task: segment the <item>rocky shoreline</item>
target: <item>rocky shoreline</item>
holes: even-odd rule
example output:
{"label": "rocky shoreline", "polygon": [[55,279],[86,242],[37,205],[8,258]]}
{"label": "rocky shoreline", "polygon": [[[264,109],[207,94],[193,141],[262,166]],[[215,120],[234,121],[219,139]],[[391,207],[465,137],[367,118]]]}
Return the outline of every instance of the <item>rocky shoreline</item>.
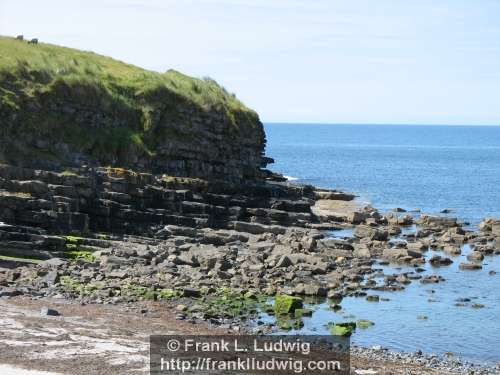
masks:
{"label": "rocky shoreline", "polygon": [[[378,363],[383,362],[396,363],[403,367],[408,366],[415,366],[422,371],[426,370],[436,372],[442,374],[463,374],[486,375],[500,374],[500,369],[499,365],[478,364],[474,362],[463,360],[452,355],[425,353],[419,352],[410,353],[393,351],[377,346],[370,348],[351,346],[351,355],[359,360],[366,360],[368,364],[371,362]],[[374,372],[382,374],[385,372]],[[416,374],[422,372],[414,372]]]}
{"label": "rocky shoreline", "polygon": [[[172,70],[165,73],[152,72],[96,54],[41,43],[28,45],[21,39],[0,37],[0,48],[8,58],[0,70],[0,84],[7,89],[0,92],[0,336],[5,348],[0,351],[0,362],[17,364],[20,359],[43,360],[36,365],[44,371],[52,367],[64,373],[73,372],[75,356],[81,361],[78,373],[106,373],[123,370],[132,356],[127,335],[137,336],[136,345],[151,324],[158,324],[162,332],[243,332],[266,333],[298,331],[313,312],[307,302],[325,300],[333,311],[342,310],[342,298],[353,297],[382,302],[379,293],[404,290],[410,283],[435,284],[447,281],[423,270],[449,266],[467,243],[472,250],[460,267],[461,273],[480,269],[485,255],[500,254],[500,220],[485,219],[476,231],[448,215],[435,216],[395,209],[386,213],[358,202],[353,194],[288,183],[287,179],[264,168],[274,161],[265,155],[266,141],[264,128],[257,114],[210,78],[194,79]],[[376,373],[445,374],[445,370],[472,371],[472,367],[445,362],[419,355],[400,355],[381,350],[353,348],[366,373],[376,361]],[[324,322],[333,335],[349,335],[360,325],[371,326],[369,321]],[[72,338],[84,330],[86,342],[102,357],[100,361],[89,360],[87,347]],[[392,263],[412,267],[411,271],[385,274],[382,266]],[[131,323],[131,332],[124,330],[117,318]],[[65,345],[75,346],[75,352],[60,350]],[[439,255],[427,257],[429,249],[441,251]],[[112,345],[109,354],[98,345]],[[111,361],[113,353],[126,363]],[[265,321],[260,318],[264,313],[273,318]],[[138,355],[139,372],[144,356]],[[46,342],[60,348],[55,353]]]}
{"label": "rocky shoreline", "polygon": [[[429,249],[441,249],[444,255],[431,257],[428,262],[432,267],[449,265],[466,242],[472,247],[467,262],[459,265],[464,272],[480,268],[484,255],[500,253],[500,220],[485,219],[474,232],[455,218],[412,213],[397,208],[384,214],[369,206],[358,206],[352,194],[278,182],[276,178],[243,186],[195,179],[158,176],[121,169],[106,168],[73,170],[61,173],[2,165],[0,171],[0,295],[7,298],[19,295],[71,299],[83,304],[121,304],[147,300],[162,301],[175,306],[177,319],[241,332],[249,328],[249,322],[258,320],[259,310],[276,316],[275,323],[259,323],[257,332],[262,333],[301,328],[303,314],[311,313],[301,308],[278,312],[272,302],[277,295],[300,300],[311,298],[329,298],[333,308],[340,308],[344,296],[377,299],[377,291],[399,291],[412,282],[432,284],[446,281],[440,277],[419,275],[426,265],[424,254]],[[415,271],[386,275],[376,267],[390,262],[413,266]],[[363,354],[389,360],[403,360],[390,352],[367,350]],[[331,230],[352,229],[352,236],[337,238],[331,236]],[[423,356],[408,355],[401,358],[421,364]],[[446,361],[438,369],[465,369]],[[436,362],[433,357],[422,362],[427,365]]]}
{"label": "rocky shoreline", "polygon": [[[147,337],[152,334],[235,334],[234,331],[212,326],[204,322],[197,324],[176,320],[173,305],[151,301],[141,301],[116,305],[108,304],[81,304],[74,300],[55,298],[24,296],[0,298],[0,343],[5,347],[0,353],[0,363],[18,367],[48,371],[52,374],[70,374],[146,373],[148,360]],[[353,374],[406,375],[499,374],[500,370],[494,366],[479,365],[460,360],[452,356],[418,353],[398,353],[379,347],[366,348],[351,346],[351,365]],[[48,306],[57,311],[57,315],[47,315],[40,312],[46,310]]]}

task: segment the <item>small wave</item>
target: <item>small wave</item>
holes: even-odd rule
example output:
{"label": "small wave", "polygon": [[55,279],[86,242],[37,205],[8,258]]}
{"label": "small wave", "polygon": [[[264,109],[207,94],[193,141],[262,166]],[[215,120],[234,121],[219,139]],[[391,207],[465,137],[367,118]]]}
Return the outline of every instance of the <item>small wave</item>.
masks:
{"label": "small wave", "polygon": [[299,180],[299,178],[285,175],[282,177],[284,177],[288,180],[290,181],[294,181]]}

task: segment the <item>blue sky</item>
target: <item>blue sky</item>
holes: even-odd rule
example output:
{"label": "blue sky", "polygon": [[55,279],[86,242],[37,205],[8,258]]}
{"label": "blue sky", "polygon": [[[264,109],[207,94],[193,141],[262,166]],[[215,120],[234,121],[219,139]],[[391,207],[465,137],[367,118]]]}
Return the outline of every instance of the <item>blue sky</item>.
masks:
{"label": "blue sky", "polygon": [[165,0],[0,0],[0,34],[9,35],[24,34],[44,41],[99,52],[152,70],[163,71],[173,68],[194,76],[211,76],[227,87],[249,106],[258,111],[263,121],[294,122],[463,124],[500,124],[500,1],[493,0]]}

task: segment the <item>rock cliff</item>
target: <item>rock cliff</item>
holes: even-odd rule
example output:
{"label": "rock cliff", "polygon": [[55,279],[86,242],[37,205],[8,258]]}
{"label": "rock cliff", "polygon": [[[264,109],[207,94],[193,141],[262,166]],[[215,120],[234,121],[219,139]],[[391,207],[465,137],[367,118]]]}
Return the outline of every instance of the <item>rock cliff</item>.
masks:
{"label": "rock cliff", "polygon": [[268,159],[264,157],[265,135],[257,114],[248,108],[210,78],[200,79],[191,78],[175,71],[159,73],[144,70],[97,54],[46,44],[32,44],[11,38],[0,37],[0,163],[51,170],[62,172],[65,168],[86,165],[94,167],[103,166],[127,168],[151,173],[239,182],[248,179],[258,179],[261,175],[260,168],[266,166]]}

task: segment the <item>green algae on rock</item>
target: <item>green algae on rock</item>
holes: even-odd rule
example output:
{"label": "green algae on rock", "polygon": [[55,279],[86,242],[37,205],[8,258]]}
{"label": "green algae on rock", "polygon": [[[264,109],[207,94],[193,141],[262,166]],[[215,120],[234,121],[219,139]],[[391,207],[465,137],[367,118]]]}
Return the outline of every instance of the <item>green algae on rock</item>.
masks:
{"label": "green algae on rock", "polygon": [[298,309],[302,309],[303,305],[303,301],[301,298],[292,296],[284,295],[278,295],[275,297],[274,310],[276,315],[285,315],[294,313]]}

